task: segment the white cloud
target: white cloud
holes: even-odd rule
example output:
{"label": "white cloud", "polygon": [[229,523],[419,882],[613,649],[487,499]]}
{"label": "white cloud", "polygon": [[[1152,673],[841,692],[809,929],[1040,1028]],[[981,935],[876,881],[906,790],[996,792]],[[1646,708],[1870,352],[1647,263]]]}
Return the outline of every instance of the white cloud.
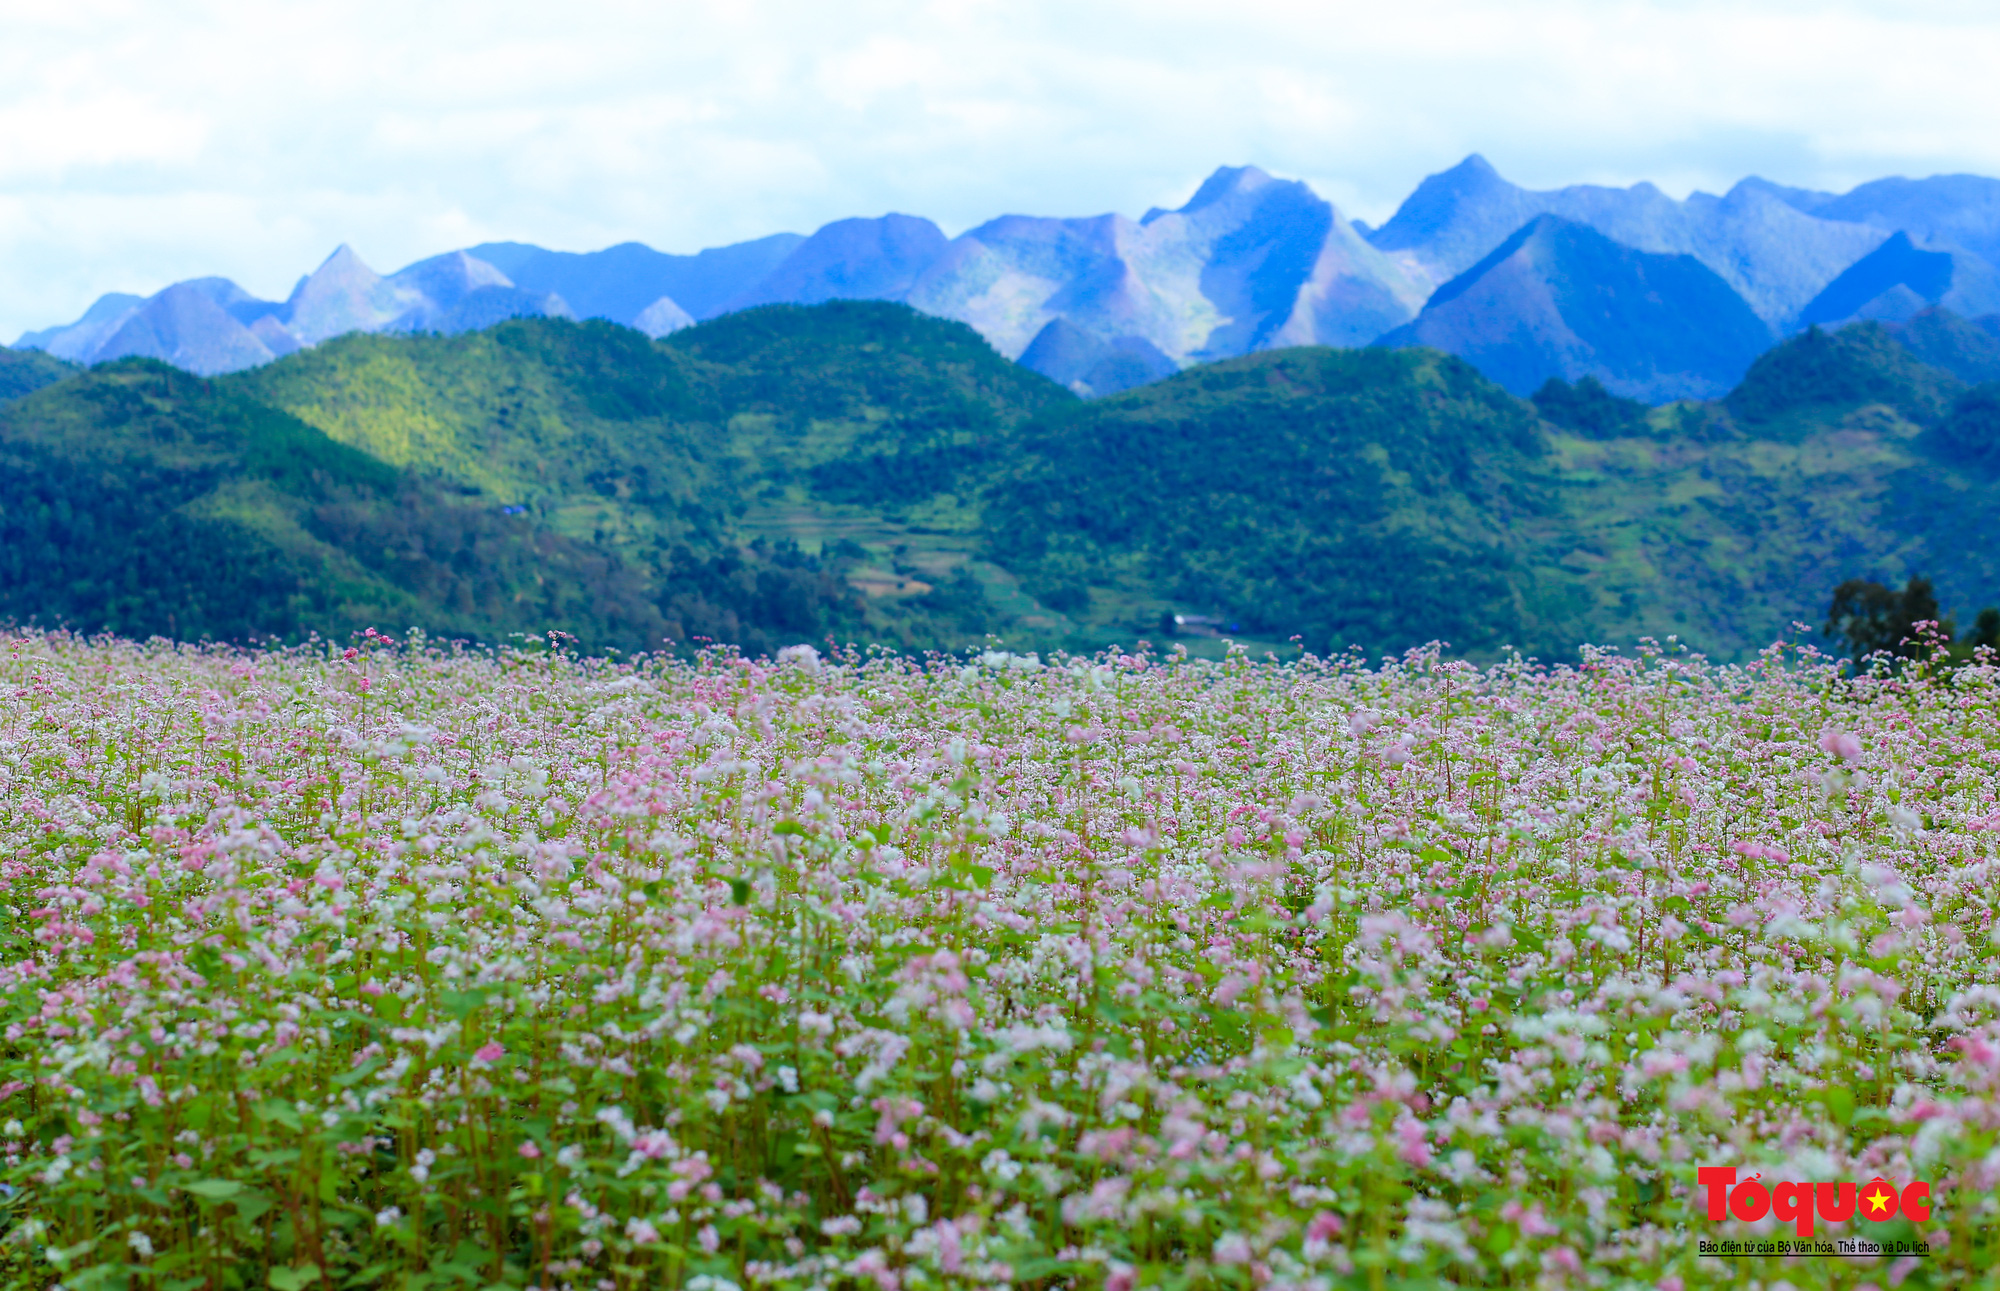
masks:
{"label": "white cloud", "polygon": [[1835,189],[1882,173],[2000,172],[2000,135],[1993,134],[2000,19],[1974,3],[1831,4],[1760,0],[1430,0],[1220,4],[1193,0],[739,0],[734,4],[385,0],[0,1],[0,336],[74,317],[101,290],[151,290],[183,276],[216,271],[273,296],[344,240],[382,269],[482,238],[516,238],[581,250],[631,238],[679,251],[891,209],[929,215],[954,232],[1000,212],[1079,214],[1178,203],[1214,165],[1249,162],[1308,180],[1355,215],[1381,220],[1421,177],[1478,149],[1519,183],[1656,181],[1670,191],[1723,187],[1746,173]]}

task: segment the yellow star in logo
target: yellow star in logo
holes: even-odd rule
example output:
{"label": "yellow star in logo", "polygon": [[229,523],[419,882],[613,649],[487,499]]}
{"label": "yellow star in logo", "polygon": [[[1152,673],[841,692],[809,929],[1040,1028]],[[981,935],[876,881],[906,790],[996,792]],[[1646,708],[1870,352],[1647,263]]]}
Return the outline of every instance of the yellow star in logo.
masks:
{"label": "yellow star in logo", "polygon": [[1885,1190],[1863,1193],[1863,1200],[1867,1203],[1871,1210],[1878,1213],[1885,1212],[1891,1199],[1890,1194]]}

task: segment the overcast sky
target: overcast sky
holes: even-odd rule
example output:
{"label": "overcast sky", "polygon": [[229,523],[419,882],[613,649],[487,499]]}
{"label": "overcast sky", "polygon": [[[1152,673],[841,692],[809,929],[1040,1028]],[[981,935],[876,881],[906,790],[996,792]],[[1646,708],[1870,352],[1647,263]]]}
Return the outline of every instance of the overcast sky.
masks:
{"label": "overcast sky", "polygon": [[104,290],[149,292],[184,277],[219,273],[275,297],[344,241],[380,270],[478,240],[515,239],[582,251],[633,238],[676,252],[893,210],[931,216],[953,234],[1001,212],[1072,215],[1180,204],[1215,165],[1249,163],[1308,182],[1351,214],[1379,222],[1421,178],[1476,150],[1524,185],[1651,180],[1678,196],[1696,187],[1719,191],[1746,174],[1836,190],[1882,174],[2000,173],[2000,8],[1990,3],[1701,2],[1116,0],[735,0],[717,3],[516,0],[0,0],[0,337],[74,317]]}

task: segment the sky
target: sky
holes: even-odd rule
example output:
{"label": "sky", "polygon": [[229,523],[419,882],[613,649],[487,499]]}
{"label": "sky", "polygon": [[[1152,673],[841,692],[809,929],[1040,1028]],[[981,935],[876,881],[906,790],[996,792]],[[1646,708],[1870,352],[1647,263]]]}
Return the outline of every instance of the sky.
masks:
{"label": "sky", "polygon": [[1840,4],[1819,0],[1397,0],[1237,0],[732,0],[720,3],[512,0],[0,0],[0,338],[74,318],[103,291],[151,292],[179,279],[215,273],[275,298],[344,242],[381,271],[455,247],[504,238],[581,251],[635,239],[674,253],[891,210],[928,216],[954,234],[1001,213],[1079,215],[1180,205],[1217,165],[1250,164],[1309,183],[1350,215],[1381,222],[1424,175],[1481,151],[1507,178],[1532,187],[1652,180],[1670,193],[1723,190],[1745,174],[1835,191],[1883,174],[2000,173],[2000,6],[1951,0]]}

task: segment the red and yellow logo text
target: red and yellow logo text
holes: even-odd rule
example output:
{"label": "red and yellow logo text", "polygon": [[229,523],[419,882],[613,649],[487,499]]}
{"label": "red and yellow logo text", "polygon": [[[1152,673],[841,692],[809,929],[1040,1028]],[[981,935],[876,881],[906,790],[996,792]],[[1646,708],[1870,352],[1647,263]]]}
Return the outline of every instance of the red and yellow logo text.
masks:
{"label": "red and yellow logo text", "polygon": [[1734,1167],[1699,1167],[1696,1182],[1706,1190],[1707,1218],[1718,1222],[1730,1217],[1752,1224],[1770,1215],[1782,1223],[1794,1224],[1799,1237],[1812,1237],[1816,1218],[1833,1224],[1857,1218],[1881,1224],[1901,1217],[1917,1223],[1928,1221],[1931,1213],[1931,1184],[1915,1180],[1899,1188],[1879,1176],[1860,1186],[1850,1182],[1776,1182],[1766,1185],[1757,1174],[1739,1182]]}

